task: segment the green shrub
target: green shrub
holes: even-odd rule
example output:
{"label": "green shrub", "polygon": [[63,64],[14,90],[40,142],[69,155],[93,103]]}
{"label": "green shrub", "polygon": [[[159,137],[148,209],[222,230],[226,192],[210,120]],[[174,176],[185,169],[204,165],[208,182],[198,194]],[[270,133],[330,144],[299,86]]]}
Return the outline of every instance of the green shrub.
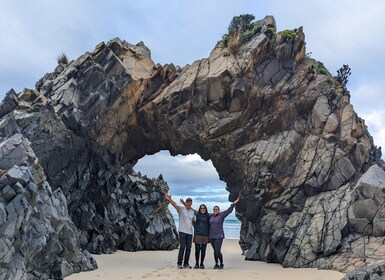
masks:
{"label": "green shrub", "polygon": [[363,129],[365,134],[368,135],[369,133],[369,132],[368,128],[366,124],[365,123]]}
{"label": "green shrub", "polygon": [[222,39],[223,45],[228,48],[229,51],[234,54],[236,53],[240,45],[250,41],[253,36],[259,31],[260,31],[261,27],[251,21],[255,19],[254,15],[248,14],[241,14],[243,15],[233,17],[229,25],[228,29],[228,33],[223,36]]}
{"label": "green shrub", "polygon": [[261,31],[262,27],[258,25],[256,24],[258,23],[250,23],[245,30],[241,33],[240,38],[241,44],[243,44],[249,42],[255,34]]}
{"label": "green shrub", "polygon": [[296,33],[296,31],[294,30],[284,30],[280,32],[281,35],[287,38],[294,38]]}
{"label": "green shrub", "polygon": [[255,19],[254,15],[248,14],[242,14],[239,16],[235,16],[231,21],[228,28],[228,34],[241,33],[246,30],[250,29],[251,21]]}
{"label": "green shrub", "polygon": [[328,71],[322,62],[318,61],[314,61],[314,65],[313,63],[314,68],[316,71],[316,72],[324,75],[331,76],[330,72]]}
{"label": "green shrub", "polygon": [[272,39],[276,37],[276,34],[275,27],[268,26],[268,28],[266,32],[265,33],[266,36],[270,39]]}

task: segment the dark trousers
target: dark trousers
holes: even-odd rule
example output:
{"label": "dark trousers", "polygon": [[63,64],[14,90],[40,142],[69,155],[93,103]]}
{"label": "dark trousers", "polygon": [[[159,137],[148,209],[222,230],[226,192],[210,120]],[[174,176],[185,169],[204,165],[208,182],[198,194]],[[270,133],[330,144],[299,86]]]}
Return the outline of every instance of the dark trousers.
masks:
{"label": "dark trousers", "polygon": [[221,252],[221,248],[223,241],[223,239],[211,239],[210,241],[214,251],[214,255],[215,263],[218,264],[218,259],[222,265],[223,263],[223,256]]}
{"label": "dark trousers", "polygon": [[201,260],[200,263],[202,266],[205,258],[207,244],[199,244],[195,243],[195,254],[196,264],[199,264],[199,256],[201,256]]}
{"label": "dark trousers", "polygon": [[183,265],[185,265],[189,264],[189,261],[192,243],[192,234],[188,234],[180,232],[179,233],[179,247],[178,260],[177,264],[180,265],[181,265],[183,261]]}

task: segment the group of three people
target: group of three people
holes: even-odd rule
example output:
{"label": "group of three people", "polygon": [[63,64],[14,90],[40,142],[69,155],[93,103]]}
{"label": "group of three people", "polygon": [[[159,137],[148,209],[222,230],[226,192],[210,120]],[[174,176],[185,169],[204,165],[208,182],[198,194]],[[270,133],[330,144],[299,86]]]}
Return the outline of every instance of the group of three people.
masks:
{"label": "group of three people", "polygon": [[[218,206],[214,206],[212,215],[208,213],[206,205],[202,203],[199,207],[199,210],[192,209],[192,199],[187,197],[186,201],[181,200],[184,206],[178,206],[169,194],[165,194],[165,197],[178,212],[179,220],[179,248],[177,264],[178,268],[191,268],[189,261],[192,243],[193,240],[195,244],[195,257],[196,263],[194,267],[204,269],[204,262],[207,244],[210,242],[213,248],[215,264],[214,269],[224,269],[223,256],[221,252],[222,243],[225,237],[223,227],[224,220],[233,210],[239,199],[238,197],[227,210],[220,212],[220,208]],[[193,235],[193,225],[194,227],[194,238]]]}

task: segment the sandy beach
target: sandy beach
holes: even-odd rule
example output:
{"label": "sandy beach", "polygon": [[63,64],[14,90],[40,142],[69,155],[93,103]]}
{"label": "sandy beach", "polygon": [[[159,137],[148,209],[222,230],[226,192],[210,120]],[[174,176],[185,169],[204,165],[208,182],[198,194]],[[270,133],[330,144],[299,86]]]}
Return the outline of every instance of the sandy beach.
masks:
{"label": "sandy beach", "polygon": [[[291,280],[338,280],[342,279],[343,274],[335,271],[331,271],[312,269],[303,269],[283,268],[278,264],[268,264],[263,262],[249,261],[245,261],[237,240],[224,239],[222,250],[225,268],[222,270],[214,270],[213,252],[211,246],[208,246],[205,263],[206,269],[176,269],[177,250],[169,251],[149,251],[129,252],[119,251],[110,255],[94,255],[99,267],[98,269],[93,271],[74,274],[64,279],[69,280],[83,280],[96,279],[105,280],[150,279],[165,279],[169,280],[182,279],[215,279],[226,280],[241,279],[274,280],[280,279]],[[193,245],[190,261],[191,266],[195,264],[194,249]]]}

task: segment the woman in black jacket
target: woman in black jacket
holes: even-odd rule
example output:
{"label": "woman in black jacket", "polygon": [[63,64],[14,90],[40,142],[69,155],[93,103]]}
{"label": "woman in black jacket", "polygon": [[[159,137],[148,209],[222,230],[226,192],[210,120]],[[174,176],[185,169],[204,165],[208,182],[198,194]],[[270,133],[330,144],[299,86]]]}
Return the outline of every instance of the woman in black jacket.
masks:
{"label": "woman in black jacket", "polygon": [[[201,204],[198,211],[196,213],[196,218],[194,224],[194,236],[193,241],[195,244],[195,251],[196,265],[193,267],[196,269],[198,268],[203,269],[205,268],[203,263],[205,258],[206,250],[207,245],[209,240],[209,230],[210,224],[209,220],[210,220],[206,205],[205,204]],[[200,266],[199,263],[199,255],[201,257]]]}

